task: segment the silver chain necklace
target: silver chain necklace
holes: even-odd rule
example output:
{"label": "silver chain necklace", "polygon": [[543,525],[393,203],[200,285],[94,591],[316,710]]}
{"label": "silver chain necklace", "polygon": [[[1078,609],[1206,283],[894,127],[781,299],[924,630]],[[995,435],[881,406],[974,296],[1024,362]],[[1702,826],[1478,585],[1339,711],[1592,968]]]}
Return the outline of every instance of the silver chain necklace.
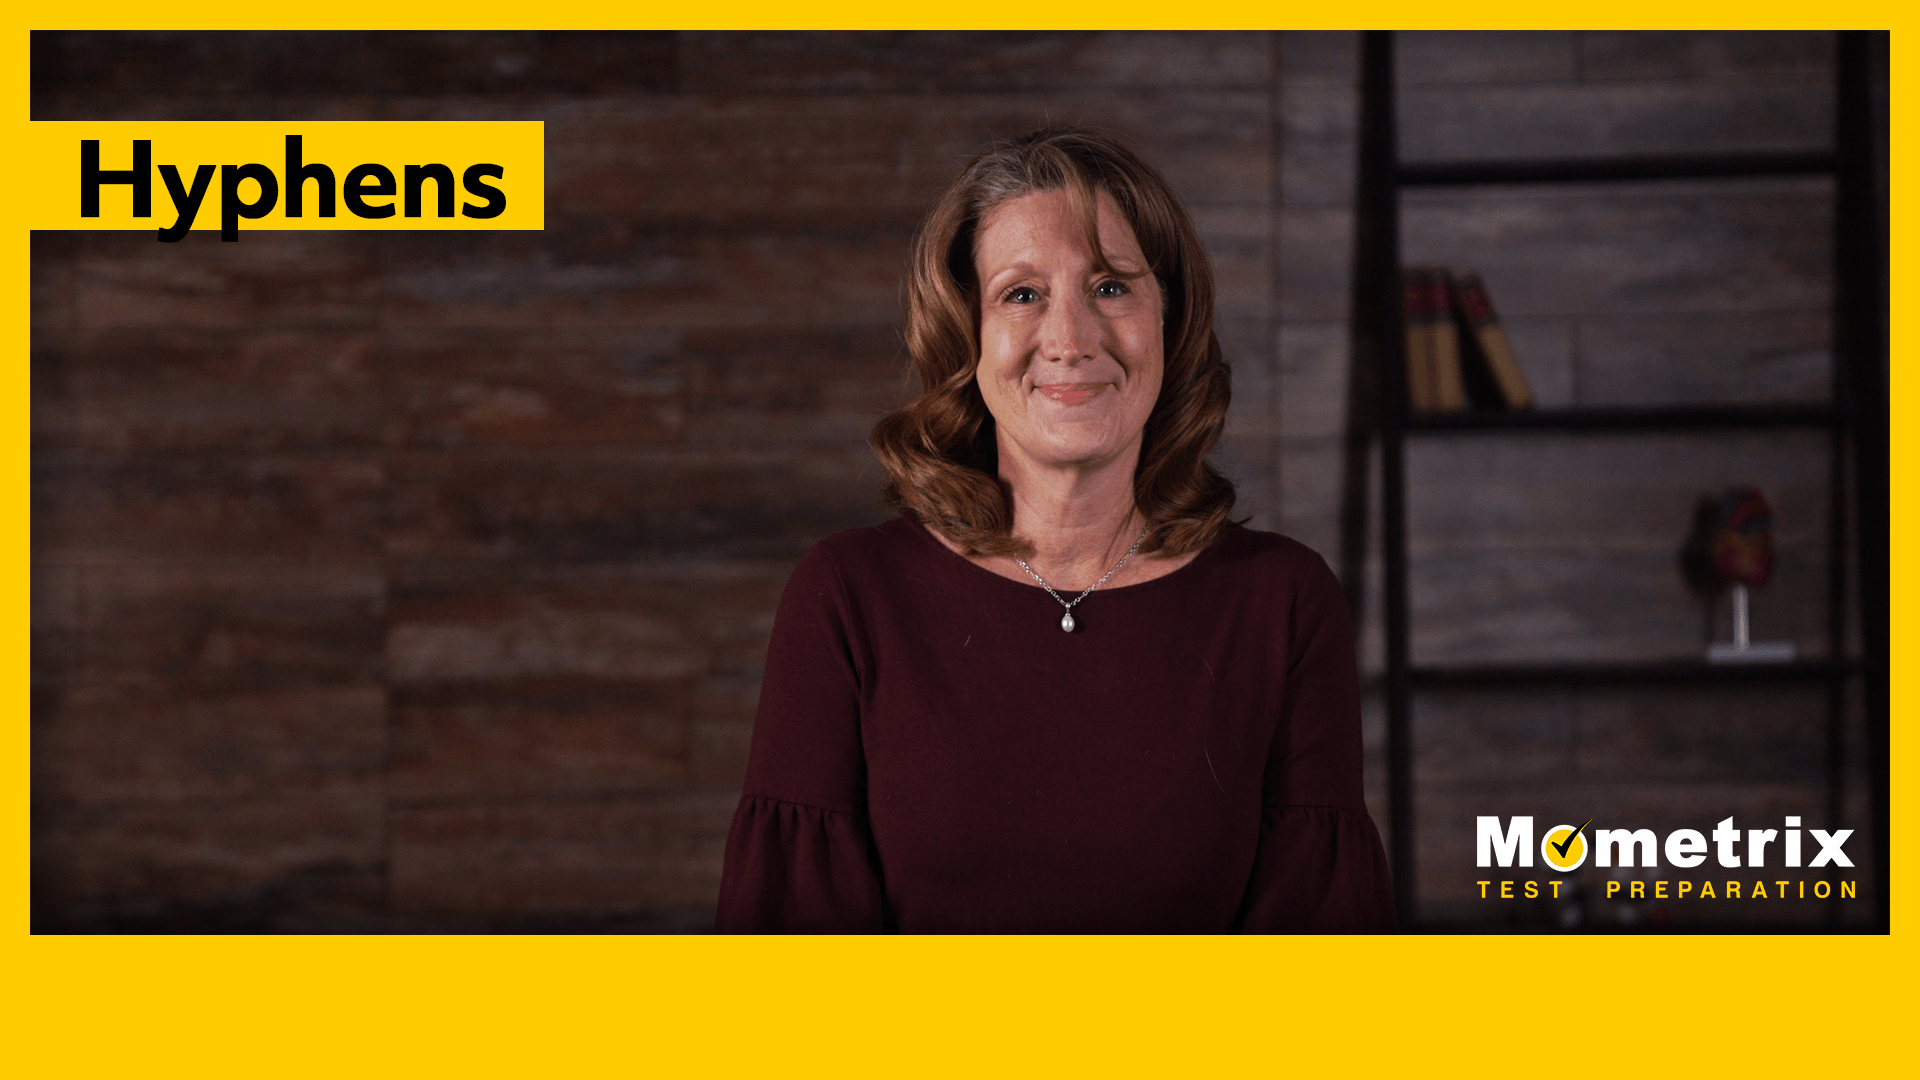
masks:
{"label": "silver chain necklace", "polygon": [[1117,572],[1134,553],[1144,540],[1151,525],[1144,528],[1125,555],[1100,579],[1070,602],[1063,598],[1023,560],[1015,556],[1016,562],[1046,590],[1057,601],[1063,604],[1066,611],[1059,624],[1064,632],[1073,633],[1077,625],[1071,613],[1072,609]]}

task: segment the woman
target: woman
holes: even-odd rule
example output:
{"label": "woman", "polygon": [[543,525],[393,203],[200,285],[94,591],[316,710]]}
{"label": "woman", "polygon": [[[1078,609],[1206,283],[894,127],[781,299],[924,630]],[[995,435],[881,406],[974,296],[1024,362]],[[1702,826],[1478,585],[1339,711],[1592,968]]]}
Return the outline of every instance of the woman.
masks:
{"label": "woman", "polygon": [[1163,178],[1117,140],[1082,129],[1051,129],[994,146],[973,161],[938,203],[916,239],[906,338],[923,393],[872,434],[899,519],[817,544],[791,576],[775,622],[743,799],[728,843],[717,927],[722,931],[1083,932],[1390,930],[1394,920],[1384,857],[1362,797],[1358,694],[1349,624],[1337,583],[1320,558],[1294,541],[1230,524],[1232,486],[1205,462],[1228,413],[1229,373],[1213,331],[1211,271],[1190,220]]}

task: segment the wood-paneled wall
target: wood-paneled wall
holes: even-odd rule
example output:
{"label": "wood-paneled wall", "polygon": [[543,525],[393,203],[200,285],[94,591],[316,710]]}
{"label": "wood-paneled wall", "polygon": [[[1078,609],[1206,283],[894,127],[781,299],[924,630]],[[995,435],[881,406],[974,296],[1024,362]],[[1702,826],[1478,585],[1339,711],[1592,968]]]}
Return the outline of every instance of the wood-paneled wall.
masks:
{"label": "wood-paneled wall", "polygon": [[1231,449],[1251,512],[1272,515],[1269,351],[1272,39],[1266,35],[70,34],[35,38],[36,118],[531,118],[547,122],[548,224],[545,233],[267,233],[158,245],[149,234],[41,234],[34,245],[34,917],[43,928],[697,928],[709,921],[722,844],[744,765],[766,636],[784,576],[813,540],[885,517],[865,431],[903,392],[900,279],[913,226],[963,157],[989,139],[1056,122],[1090,122],[1127,132],[1169,173],[1201,222],[1222,278],[1221,328],[1241,379]]}
{"label": "wood-paneled wall", "polygon": [[[35,119],[543,119],[548,135],[545,233],[199,233],[174,246],[134,233],[35,234],[33,245],[33,881],[38,929],[702,929],[747,749],[771,613],[788,570],[818,537],[885,517],[864,433],[904,392],[900,282],[913,225],[960,161],[987,140],[1058,121],[1100,124],[1131,136],[1186,197],[1215,260],[1236,403],[1221,456],[1256,527],[1283,529],[1336,558],[1346,404],[1356,49],[1346,34],[36,34]],[[1819,182],[1751,182],[1653,192],[1451,193],[1408,200],[1408,256],[1481,268],[1543,401],[1809,400],[1825,395],[1830,192]],[[1755,611],[1804,643],[1819,641],[1821,465],[1793,442],[1560,440],[1545,454],[1458,441],[1412,457],[1419,658],[1673,654],[1698,648],[1701,614],[1672,567],[1694,495],[1735,478],[1763,484],[1781,512],[1783,570]],[[1823,147],[1830,139],[1830,36],[1537,34],[1405,37],[1404,146],[1411,156]],[[1709,776],[1797,792],[1806,751],[1792,703],[1768,703],[1760,750],[1737,724],[1682,725],[1688,702],[1626,697],[1452,705],[1423,714],[1426,867],[1455,863],[1455,821],[1482,792],[1577,771],[1594,786],[1648,775],[1650,806]],[[1442,872],[1422,888],[1443,899],[1460,887]]]}

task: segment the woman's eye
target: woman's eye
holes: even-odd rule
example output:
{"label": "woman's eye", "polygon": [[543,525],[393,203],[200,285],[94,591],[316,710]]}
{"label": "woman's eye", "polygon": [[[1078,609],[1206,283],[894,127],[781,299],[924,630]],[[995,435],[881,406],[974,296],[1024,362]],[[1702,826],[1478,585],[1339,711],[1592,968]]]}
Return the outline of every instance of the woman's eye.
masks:
{"label": "woman's eye", "polygon": [[1006,302],[1017,304],[1029,304],[1035,302],[1040,298],[1037,291],[1031,287],[1021,286],[1008,291],[1005,298]]}
{"label": "woman's eye", "polygon": [[1117,298],[1125,295],[1130,291],[1124,282],[1114,280],[1107,280],[1096,286],[1095,295],[1101,298]]}

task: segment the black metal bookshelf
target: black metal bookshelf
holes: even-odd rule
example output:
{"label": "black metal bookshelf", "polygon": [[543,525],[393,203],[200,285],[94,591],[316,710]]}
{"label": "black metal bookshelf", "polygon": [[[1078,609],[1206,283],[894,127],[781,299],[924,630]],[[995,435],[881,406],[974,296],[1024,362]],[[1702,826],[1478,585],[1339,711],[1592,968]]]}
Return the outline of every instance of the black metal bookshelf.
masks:
{"label": "black metal bookshelf", "polygon": [[1858,672],[1859,664],[1845,660],[1806,660],[1787,663],[1717,664],[1690,660],[1655,662],[1590,662],[1420,666],[1408,668],[1408,680],[1414,688],[1464,688],[1559,686],[1738,685],[1761,683],[1826,683],[1850,678]]}
{"label": "black metal bookshelf", "polygon": [[[1864,706],[1879,928],[1887,926],[1887,407],[1885,191],[1878,183],[1874,49],[1884,56],[1886,36],[1853,31],[1839,34],[1837,144],[1832,152],[1698,155],[1526,161],[1399,162],[1394,111],[1394,44],[1391,32],[1371,31],[1363,38],[1354,319],[1356,361],[1371,368],[1380,452],[1386,670],[1381,685],[1386,701],[1392,866],[1403,925],[1417,929],[1411,718],[1416,690],[1623,686],[1825,685],[1827,692],[1828,810],[1837,822],[1842,804],[1842,750],[1848,686],[1858,681]],[[1836,184],[1833,399],[1817,404],[1718,404],[1644,408],[1558,408],[1511,412],[1414,413],[1408,406],[1399,245],[1399,192],[1410,187],[1608,183],[1808,175],[1832,175]],[[1798,428],[1827,431],[1830,436],[1827,656],[1784,664],[1709,664],[1702,660],[1417,666],[1411,663],[1405,453],[1407,440],[1467,434],[1707,432]],[[1849,654],[1848,593],[1860,596],[1858,653]]]}
{"label": "black metal bookshelf", "polygon": [[1487,161],[1396,163],[1394,177],[1399,187],[1566,183],[1597,183],[1683,179],[1815,175],[1832,175],[1838,167],[1838,156],[1831,153],[1748,154],[1601,158],[1497,162]]}
{"label": "black metal bookshelf", "polygon": [[1437,433],[1459,431],[1647,431],[1760,430],[1790,428],[1831,428],[1849,426],[1854,418],[1849,412],[1829,405],[1756,405],[1748,406],[1611,407],[1533,409],[1503,413],[1486,412],[1410,413],[1401,425],[1405,432]]}

